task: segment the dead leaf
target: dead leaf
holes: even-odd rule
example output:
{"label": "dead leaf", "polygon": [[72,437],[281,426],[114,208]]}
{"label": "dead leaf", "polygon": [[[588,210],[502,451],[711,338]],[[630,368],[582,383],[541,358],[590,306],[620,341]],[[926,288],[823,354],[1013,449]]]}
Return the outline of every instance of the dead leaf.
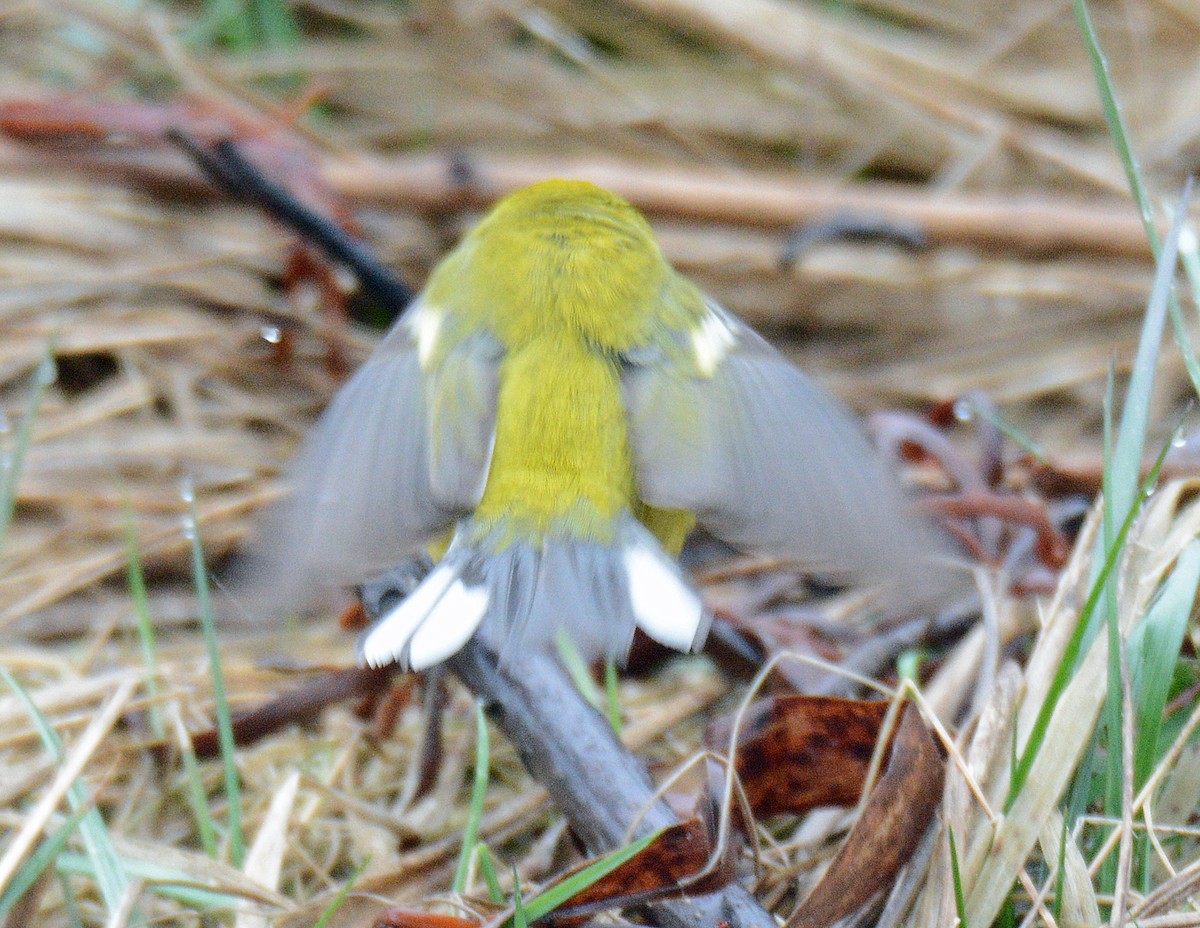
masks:
{"label": "dead leaf", "polygon": [[786,924],[784,928],[825,928],[859,909],[879,893],[889,889],[921,839],[940,802],[944,781],[944,759],[918,711],[911,704],[905,711],[894,742],[887,768],[872,792],[858,820],[821,881]]}
{"label": "dead leaf", "polygon": [[[781,814],[800,814],[821,806],[852,806],[859,800],[888,703],[826,697],[779,696],[752,705],[744,718],[737,748],[735,767],[754,815],[760,818]],[[716,750],[728,749],[729,722],[711,727],[706,740]]]}
{"label": "dead leaf", "polygon": [[[702,873],[711,856],[712,844],[710,829],[702,819],[694,818],[665,829],[651,844],[613,871],[567,901],[549,917],[557,922],[587,915],[600,910],[622,907],[645,902],[682,891],[681,884]],[[711,892],[727,884],[733,877],[732,865],[719,867],[701,880],[686,887],[688,892]],[[563,879],[594,862],[589,861],[564,875]]]}

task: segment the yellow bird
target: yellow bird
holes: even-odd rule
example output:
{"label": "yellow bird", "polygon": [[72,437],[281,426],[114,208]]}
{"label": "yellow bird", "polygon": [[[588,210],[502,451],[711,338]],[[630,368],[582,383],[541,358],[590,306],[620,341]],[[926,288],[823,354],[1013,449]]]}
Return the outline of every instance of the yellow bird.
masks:
{"label": "yellow bird", "polygon": [[921,559],[941,552],[933,530],[917,517],[848,412],[752,331],[667,264],[644,217],[622,199],[586,182],[548,180],[507,197],[436,267],[425,289],[331,403],[302,453],[294,474],[295,492],[276,517],[264,547],[277,580],[301,599],[322,585],[357,583],[432,545],[445,552],[430,574],[364,636],[359,654],[367,664],[426,668],[456,653],[478,630],[501,650],[543,647],[563,629],[587,656],[624,658],[636,627],[665,645],[687,652],[703,644],[710,616],[674,558],[695,523],[739,549],[783,554],[810,568],[904,587],[907,595],[935,574]]}

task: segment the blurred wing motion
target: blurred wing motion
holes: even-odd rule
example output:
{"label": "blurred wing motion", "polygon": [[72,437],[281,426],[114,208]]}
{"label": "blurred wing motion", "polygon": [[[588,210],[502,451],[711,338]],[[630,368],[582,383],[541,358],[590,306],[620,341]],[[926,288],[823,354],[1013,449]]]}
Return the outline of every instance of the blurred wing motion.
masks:
{"label": "blurred wing motion", "polygon": [[934,563],[946,550],[933,528],[917,515],[850,413],[755,333],[711,301],[698,327],[687,333],[676,333],[684,350],[666,352],[650,364],[631,360],[623,381],[641,499],[655,507],[688,509],[696,513],[699,523],[722,540],[748,551],[766,551],[792,557],[808,569],[849,575],[860,581],[889,584],[908,604],[935,599],[948,585],[946,566]]}
{"label": "blurred wing motion", "polygon": [[[268,578],[273,596],[282,597],[284,608],[303,604],[317,589],[358,582],[397,563],[450,528],[457,519],[477,505],[483,493],[494,438],[496,385],[500,348],[488,336],[476,336],[447,345],[443,315],[418,303],[403,316],[367,361],[341,389],[312,432],[291,470],[292,494],[268,518],[257,549],[256,569]],[[436,366],[424,363],[436,353]]]}

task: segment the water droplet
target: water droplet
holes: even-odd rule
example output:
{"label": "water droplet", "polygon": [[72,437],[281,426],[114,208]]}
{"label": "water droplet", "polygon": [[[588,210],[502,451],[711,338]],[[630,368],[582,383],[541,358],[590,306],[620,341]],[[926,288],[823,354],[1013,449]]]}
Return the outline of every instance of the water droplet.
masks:
{"label": "water droplet", "polygon": [[283,338],[282,330],[278,326],[270,325],[263,325],[260,330],[260,334],[263,340],[273,345],[279,344]]}
{"label": "water droplet", "polygon": [[970,400],[965,398],[954,401],[953,410],[953,414],[956,420],[963,423],[970,422],[975,418],[975,410],[974,406]]}
{"label": "water droplet", "polygon": [[1180,448],[1186,447],[1189,442],[1188,436],[1179,431],[1174,437],[1171,443],[1173,447]]}
{"label": "water droplet", "polygon": [[183,501],[190,506],[195,503],[195,494],[194,483],[190,475],[183,478],[181,482],[181,486],[180,490]]}

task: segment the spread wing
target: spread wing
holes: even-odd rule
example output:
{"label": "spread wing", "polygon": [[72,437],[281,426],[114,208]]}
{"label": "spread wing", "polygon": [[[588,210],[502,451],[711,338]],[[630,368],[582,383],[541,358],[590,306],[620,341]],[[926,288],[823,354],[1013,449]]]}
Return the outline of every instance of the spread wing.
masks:
{"label": "spread wing", "polygon": [[922,560],[942,554],[945,549],[932,527],[912,511],[904,494],[861,431],[855,417],[745,325],[710,301],[696,325],[674,333],[675,349],[630,360],[623,380],[639,491],[643,501],[657,507],[690,509],[709,532],[746,551],[767,551],[792,557],[808,568],[851,575],[860,580],[901,584],[913,592],[932,577],[933,568]]}
{"label": "spread wing", "polygon": [[315,427],[291,469],[292,494],[267,518],[256,552],[256,570],[267,577],[272,595],[291,605],[302,603],[318,588],[356,582],[392,566],[437,537],[479,502],[486,480],[494,436],[496,386],[500,346],[484,334],[454,341],[453,328],[439,311],[417,303],[401,318],[367,361],[340,390]]}

